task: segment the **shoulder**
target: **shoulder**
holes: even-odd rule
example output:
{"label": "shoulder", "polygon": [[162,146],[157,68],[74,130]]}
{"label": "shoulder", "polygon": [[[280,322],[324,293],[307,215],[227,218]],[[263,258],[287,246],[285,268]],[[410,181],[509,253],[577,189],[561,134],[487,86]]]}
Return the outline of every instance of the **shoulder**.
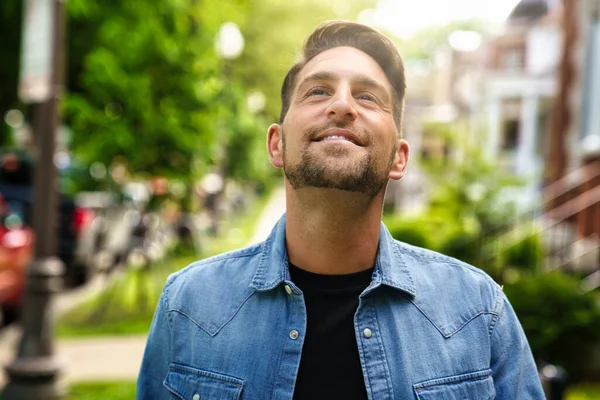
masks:
{"label": "shoulder", "polygon": [[440,253],[435,251],[411,245],[395,240],[394,241],[398,250],[407,261],[419,266],[420,269],[424,269],[430,273],[451,273],[455,276],[459,276],[483,283],[488,283],[497,286],[490,276],[485,272],[479,268],[452,257]]}
{"label": "shoulder", "polygon": [[254,275],[262,249],[262,243],[210,257],[193,263],[168,277],[164,290],[164,295],[172,302],[187,301],[191,298],[218,296],[238,290],[243,287],[248,287]]}
{"label": "shoulder", "polygon": [[407,267],[415,283],[417,295],[421,300],[425,298],[435,298],[436,302],[443,301],[455,308],[465,308],[473,312],[496,314],[501,311],[503,295],[501,287],[485,272],[481,269],[452,257],[430,250],[395,241],[396,248]]}
{"label": "shoulder", "polygon": [[177,322],[186,321],[193,323],[211,335],[216,334],[220,329],[255,292],[250,286],[258,264],[261,252],[261,244],[222,254],[195,262],[173,274],[168,278],[162,294],[162,306],[173,326],[177,331]]}
{"label": "shoulder", "polygon": [[194,262],[181,270],[173,274],[169,278],[169,284],[180,283],[195,276],[205,276],[210,275],[216,272],[222,273],[224,269],[233,269],[238,268],[243,261],[247,261],[259,254],[262,250],[262,242],[261,243],[248,247],[224,253]]}

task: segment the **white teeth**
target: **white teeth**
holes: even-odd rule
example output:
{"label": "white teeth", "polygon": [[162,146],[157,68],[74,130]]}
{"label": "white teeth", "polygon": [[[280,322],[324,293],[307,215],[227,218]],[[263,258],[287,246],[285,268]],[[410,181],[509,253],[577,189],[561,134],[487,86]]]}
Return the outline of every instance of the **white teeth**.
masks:
{"label": "white teeth", "polygon": [[348,140],[348,139],[342,136],[328,136],[324,138],[323,137],[323,141],[332,140]]}
{"label": "white teeth", "polygon": [[329,135],[331,136],[327,136],[320,139],[317,141],[348,141],[353,144],[358,145],[357,143],[350,139],[346,137],[342,136],[334,135]]}

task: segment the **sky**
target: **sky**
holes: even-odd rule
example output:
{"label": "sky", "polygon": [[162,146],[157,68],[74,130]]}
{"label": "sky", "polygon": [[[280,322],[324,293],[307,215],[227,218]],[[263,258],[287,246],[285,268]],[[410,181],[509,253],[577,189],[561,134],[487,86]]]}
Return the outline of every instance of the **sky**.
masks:
{"label": "sky", "polygon": [[476,18],[488,21],[494,25],[500,25],[508,16],[519,0],[379,0],[377,7],[367,18],[372,18],[372,24],[389,30],[400,37],[409,37],[417,31],[429,26],[442,25],[450,21]]}

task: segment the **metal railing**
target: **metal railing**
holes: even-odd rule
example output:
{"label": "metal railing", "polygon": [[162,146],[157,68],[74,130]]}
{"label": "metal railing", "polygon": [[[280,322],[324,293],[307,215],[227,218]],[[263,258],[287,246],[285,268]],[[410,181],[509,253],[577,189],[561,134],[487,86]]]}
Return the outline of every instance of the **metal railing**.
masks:
{"label": "metal railing", "polygon": [[[478,262],[482,265],[487,265],[491,262],[500,264],[500,258],[513,247],[536,235],[544,234],[543,241],[547,251],[547,256],[543,264],[546,270],[561,268],[574,263],[592,251],[597,250],[600,246],[599,236],[600,232],[595,232],[582,239],[575,226],[569,223],[580,217],[581,213],[591,209],[598,209],[597,213],[600,217],[600,185],[588,189],[587,186],[596,179],[600,179],[600,161],[585,166],[565,176],[559,180],[546,187],[541,194],[542,201],[523,212],[519,212],[509,221],[502,226],[491,229],[479,236],[477,246]],[[576,244],[582,240],[592,242],[591,248],[574,259],[572,250]],[[600,268],[600,259],[598,259],[596,268]]]}
{"label": "metal railing", "polygon": [[[490,229],[480,234],[481,238],[490,237],[497,237],[513,229],[515,226],[524,221],[534,221],[544,213],[550,203],[557,201],[562,197],[572,193],[589,182],[600,177],[600,162],[596,162],[579,168],[575,170],[543,188],[540,196],[542,201],[527,209],[516,213],[511,220],[501,226]],[[566,198],[561,203],[568,201]]]}

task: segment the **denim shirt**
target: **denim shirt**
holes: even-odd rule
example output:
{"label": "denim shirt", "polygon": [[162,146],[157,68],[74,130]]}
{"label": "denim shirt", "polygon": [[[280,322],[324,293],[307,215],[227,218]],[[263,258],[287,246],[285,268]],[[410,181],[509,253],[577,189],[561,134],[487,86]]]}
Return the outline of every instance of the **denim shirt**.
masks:
{"label": "denim shirt", "polygon": [[[395,241],[381,223],[379,247],[371,283],[360,296],[359,305],[354,318],[354,327],[364,379],[369,399],[445,399],[544,399],[543,393],[529,345],[514,311],[499,286],[481,270],[440,254]],[[137,399],[253,399],[292,399],[302,351],[307,319],[303,294],[290,279],[285,241],[285,215],[264,243],[197,262],[170,276],[164,288],[154,316],[138,380]]]}

